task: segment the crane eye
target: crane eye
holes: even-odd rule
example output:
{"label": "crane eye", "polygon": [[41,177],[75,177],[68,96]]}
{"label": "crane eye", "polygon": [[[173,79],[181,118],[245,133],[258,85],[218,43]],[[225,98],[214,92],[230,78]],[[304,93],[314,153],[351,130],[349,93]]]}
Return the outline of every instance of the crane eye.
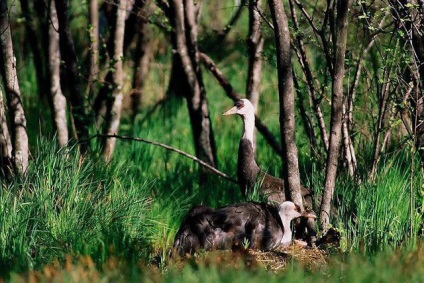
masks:
{"label": "crane eye", "polygon": [[241,100],[240,100],[236,102],[235,105],[238,109],[240,109],[244,107],[244,102]]}
{"label": "crane eye", "polygon": [[300,213],[301,213],[301,209],[299,205],[295,204],[295,210]]}

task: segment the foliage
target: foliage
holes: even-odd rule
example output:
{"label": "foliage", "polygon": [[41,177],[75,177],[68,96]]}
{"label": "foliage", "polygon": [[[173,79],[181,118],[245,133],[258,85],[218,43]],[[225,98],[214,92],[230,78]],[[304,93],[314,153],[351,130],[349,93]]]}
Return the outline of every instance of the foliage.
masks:
{"label": "foliage", "polygon": [[[0,275],[15,281],[38,274],[41,279],[49,280],[48,269],[65,281],[97,281],[101,280],[186,282],[249,281],[325,282],[404,281],[423,282],[424,257],[422,247],[424,199],[423,180],[417,169],[411,170],[411,164],[418,164],[411,145],[403,142],[411,137],[402,126],[404,120],[393,116],[382,130],[377,127],[378,113],[384,84],[397,80],[408,62],[399,39],[388,32],[364,57],[364,70],[357,88],[352,136],[358,159],[358,168],[356,177],[349,177],[341,163],[335,194],[335,213],[331,224],[342,232],[342,254],[335,256],[324,270],[310,270],[298,262],[292,262],[284,273],[276,274],[263,269],[247,267],[242,261],[226,265],[188,260],[183,267],[169,264],[168,251],[184,215],[192,205],[204,204],[214,207],[244,201],[237,185],[212,175],[205,184],[199,185],[197,167],[194,162],[160,148],[136,142],[118,141],[114,158],[107,166],[97,155],[81,157],[72,145],[62,149],[56,146],[46,100],[38,97],[33,62],[25,44],[16,44],[17,60],[33,159],[26,177],[9,183],[2,183],[0,191]],[[194,152],[187,109],[181,99],[164,99],[169,76],[171,52],[160,29],[155,26],[154,53],[147,80],[143,108],[134,121],[124,114],[120,133],[165,143],[188,152]],[[215,33],[231,15],[233,8],[223,2],[218,4],[218,17],[211,11],[203,13],[199,43],[202,50],[206,49],[236,90],[242,93],[245,87],[247,62],[245,40],[247,17],[246,10],[228,38],[228,44],[219,44],[219,49],[211,47]],[[218,153],[218,168],[235,178],[238,142],[241,134],[241,122],[238,117],[222,117],[221,113],[233,105],[214,78],[204,71],[204,77]],[[275,61],[270,28],[264,24],[265,50],[263,56],[264,62],[258,115],[279,141],[278,100]],[[297,112],[297,140],[302,181],[315,192],[316,207],[324,182],[324,154],[312,152],[301,118]],[[301,32],[321,91],[319,101],[328,123],[331,78],[327,75],[325,59],[317,39],[309,28],[302,28]],[[381,19],[376,8],[367,14],[358,13],[361,25],[351,27],[346,79],[350,83],[355,71],[355,65],[366,42],[360,42],[360,48],[355,48],[357,38],[368,38]],[[72,27],[78,54],[82,54],[79,68],[84,79],[86,52],[86,5],[72,5]],[[262,169],[273,175],[281,175],[281,158],[271,150],[262,136],[257,135],[257,160]],[[393,129],[386,152],[381,156],[374,179],[368,177],[373,160],[373,143],[376,135]],[[407,102],[396,97],[403,94],[394,83],[389,109],[405,111]],[[294,63],[294,70],[299,78],[299,89],[306,94],[307,88],[298,63]],[[22,22],[16,21],[14,25],[15,43],[24,35]],[[412,187],[412,238],[410,234],[410,196]],[[133,66],[131,60],[126,60],[125,65],[129,75]],[[131,93],[129,76],[123,92]],[[307,105],[307,114],[313,117],[315,111]],[[309,12],[316,8],[309,4],[304,6]],[[305,27],[305,19],[300,17],[301,25]],[[248,199],[259,200],[255,194]],[[99,131],[93,126],[91,133]],[[324,9],[319,2],[317,8]]]}
{"label": "foliage", "polygon": [[[336,201],[338,208],[338,215],[334,224],[345,232],[346,240],[346,249],[360,251],[366,254],[382,250],[390,250],[394,249],[403,243],[414,243],[419,232],[422,227],[423,216],[421,210],[424,200],[417,190],[423,182],[422,178],[419,174],[410,179],[410,168],[406,165],[411,162],[411,158],[418,158],[403,152],[385,158],[378,170],[376,180],[365,180],[358,185],[349,178],[339,180],[338,200]],[[412,223],[410,211],[410,190],[412,185],[413,191]],[[368,172],[364,172],[365,179]]]}
{"label": "foliage", "polygon": [[56,259],[63,260],[66,255],[91,255],[97,261],[104,261],[108,255],[113,254],[125,256],[131,256],[135,247],[144,246],[154,231],[150,228],[154,219],[150,215],[152,200],[149,194],[149,185],[145,183],[136,183],[126,178],[126,167],[117,165],[105,166],[101,162],[79,156],[73,148],[58,149],[53,143],[42,139],[37,148],[37,156],[32,163],[27,176],[8,185],[3,185],[0,194],[0,264],[2,272],[37,268]]}

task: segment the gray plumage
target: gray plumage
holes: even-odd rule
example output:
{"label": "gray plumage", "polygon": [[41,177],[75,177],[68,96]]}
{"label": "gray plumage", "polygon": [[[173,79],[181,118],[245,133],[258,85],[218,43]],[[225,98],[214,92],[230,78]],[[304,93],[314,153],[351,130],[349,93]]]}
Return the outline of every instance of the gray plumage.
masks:
{"label": "gray plumage", "polygon": [[[253,147],[254,142],[253,138],[255,123],[255,119],[254,108],[248,99],[241,99],[236,102],[234,107],[224,113],[223,115],[230,115],[237,114],[242,118],[244,127],[242,136],[239,145],[237,171],[238,181],[241,191],[244,196],[253,191],[256,186],[260,195],[265,196],[269,202],[280,203],[290,199],[289,191],[285,189],[283,180],[266,173],[260,168],[256,162]],[[309,220],[307,224],[305,219],[300,225],[297,225],[297,231],[299,236],[305,232],[305,225],[308,229],[308,240],[312,243],[315,239],[316,233],[314,227],[315,221]],[[301,185],[301,192],[305,209],[308,210],[313,210],[313,203],[311,191],[305,187]]]}
{"label": "gray plumage", "polygon": [[314,215],[301,211],[300,207],[291,202],[286,201],[279,206],[263,203],[256,203],[252,202],[233,205],[222,207],[215,210],[205,206],[197,206],[190,210],[184,219],[179,230],[176,235],[174,243],[174,249],[181,255],[194,252],[199,249],[211,250],[218,249],[235,249],[245,247],[263,250],[270,250],[288,245],[291,241],[290,221],[301,216],[306,217],[315,217]]}
{"label": "gray plumage", "polygon": [[[280,203],[290,199],[289,193],[284,189],[284,181],[281,179],[268,174],[261,169],[256,162],[253,146],[254,120],[255,122],[254,108],[248,99],[241,99],[235,103],[234,107],[224,113],[224,115],[230,115],[237,114],[242,118],[244,126],[243,134],[239,142],[237,172],[238,180],[241,191],[245,196],[254,189],[255,185],[259,188],[259,192],[263,195],[267,196],[267,200]],[[301,193],[304,199],[305,208],[312,209],[312,196],[310,190],[303,186],[301,188]]]}

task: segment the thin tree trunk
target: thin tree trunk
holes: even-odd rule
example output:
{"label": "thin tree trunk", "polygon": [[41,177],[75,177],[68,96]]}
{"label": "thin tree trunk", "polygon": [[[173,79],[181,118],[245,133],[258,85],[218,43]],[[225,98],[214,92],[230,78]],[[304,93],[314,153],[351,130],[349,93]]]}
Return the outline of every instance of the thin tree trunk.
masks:
{"label": "thin tree trunk", "polygon": [[[184,13],[181,15],[177,13],[178,5],[182,5],[181,1],[175,2],[169,1],[169,8],[160,0],[158,0],[158,4],[164,11],[168,18],[170,23],[174,30],[170,34],[170,39],[173,49],[177,51],[172,53],[172,64],[170,78],[167,91],[167,96],[171,96],[179,98],[183,98],[186,91],[188,89],[191,87],[188,82],[184,68],[184,64],[186,64],[182,62],[182,57],[177,49],[178,44],[177,40],[182,41],[177,37],[177,17],[184,17]],[[183,39],[183,43],[185,46],[185,35]],[[179,22],[184,22],[183,19],[179,20]],[[182,26],[183,30],[186,27]]]}
{"label": "thin tree trunk", "polygon": [[9,12],[7,6],[6,1],[0,1],[0,41],[2,73],[8,106],[11,127],[13,164],[14,170],[19,176],[23,176],[27,172],[29,152],[28,139],[26,128],[26,120],[23,106],[23,102],[19,87],[16,66],[16,61],[13,50],[13,46],[9,20],[8,16]]}
{"label": "thin tree trunk", "polygon": [[332,88],[331,111],[329,148],[326,165],[325,185],[320,210],[320,219],[322,228],[326,230],[329,224],[331,203],[333,197],[336,180],[339,155],[341,137],[343,110],[343,92],[344,64],[347,38],[348,16],[347,18],[350,1],[339,0],[337,2],[336,36],[335,41],[334,63],[333,68],[334,68]]}
{"label": "thin tree trunk", "polygon": [[416,13],[413,18],[415,19],[415,23],[413,26],[412,39],[413,47],[416,55],[416,63],[418,67],[418,73],[416,87],[416,92],[415,115],[416,117],[414,126],[416,135],[415,144],[416,147],[421,159],[421,168],[424,177],[424,36],[423,32],[424,28],[424,5],[423,1],[412,1],[416,4],[419,4],[419,8],[412,13]]}
{"label": "thin tree trunk", "polygon": [[148,7],[150,2],[146,0],[133,0],[128,2],[127,10],[132,10],[126,14],[128,15],[125,23],[124,44],[124,55],[135,38],[142,28],[141,25],[148,23],[148,17],[147,13]]}
{"label": "thin tree trunk", "polygon": [[273,21],[277,54],[278,82],[279,88],[280,110],[280,122],[283,153],[283,166],[284,178],[286,185],[290,193],[291,200],[303,208],[303,203],[301,194],[300,177],[298,163],[298,153],[295,138],[294,96],[294,93],[290,47],[290,35],[288,25],[288,20],[284,10],[283,3],[279,0],[270,0],[269,5]]}
{"label": "thin tree trunk", "polygon": [[[170,8],[168,13],[173,30],[171,33],[171,41],[175,50],[173,58],[173,68],[171,77],[181,70],[178,76],[181,80],[170,83],[170,87],[175,87],[169,90],[177,95],[175,96],[185,96],[189,113],[193,134],[196,152],[196,156],[202,160],[215,167],[217,159],[216,154],[216,149],[208,107],[204,85],[199,64],[199,54],[197,44],[197,34],[196,9],[192,0],[173,0],[170,4]],[[205,172],[201,171],[201,183],[206,176]],[[170,79],[175,80],[175,77]]]}
{"label": "thin tree trunk", "polygon": [[[95,114],[95,121],[96,127],[100,128],[102,126],[107,114],[107,101],[113,85],[113,64],[115,64],[114,60],[109,60],[110,68],[102,82],[103,84],[94,100],[93,107]],[[127,10],[131,10],[129,17],[125,22],[125,26],[123,50],[123,56],[126,56],[129,47],[134,37],[137,32],[142,21],[141,17],[143,13],[142,9],[146,4],[146,0],[136,0],[133,6],[127,0]],[[109,36],[106,43],[107,49],[107,58],[113,58],[114,56],[115,35],[117,16],[117,1],[103,2],[102,9],[108,20],[109,32]]]}
{"label": "thin tree trunk", "polygon": [[303,96],[305,96],[303,92],[301,87],[299,86],[299,82],[294,72],[293,74],[294,86],[296,90],[296,92],[299,98],[297,101],[297,104],[299,109],[299,113],[301,117],[302,123],[304,126],[304,128],[309,140],[311,152],[311,156],[317,156],[317,143],[315,131],[313,121],[309,115],[308,114],[305,105],[305,101],[309,101]]}
{"label": "thin tree trunk", "polygon": [[90,56],[89,72],[88,85],[89,93],[88,97],[93,97],[95,93],[95,84],[98,79],[99,69],[99,41],[98,43],[99,37],[99,13],[98,0],[89,0],[89,14],[90,30],[89,28],[90,36],[90,53],[89,58]]}
{"label": "thin tree trunk", "polygon": [[322,143],[324,146],[325,151],[328,151],[328,136],[325,123],[323,114],[316,95],[316,88],[314,83],[315,79],[313,75],[304,45],[303,38],[302,34],[300,32],[296,13],[294,7],[293,0],[289,1],[292,17],[293,23],[296,33],[296,39],[298,44],[299,52],[299,61],[306,79],[310,98],[312,103],[315,114],[318,124],[320,130],[321,138]]}
{"label": "thin tree trunk", "polygon": [[32,16],[32,12],[29,7],[28,0],[20,0],[21,8],[25,21],[26,36],[28,40],[34,59],[35,72],[37,80],[38,87],[38,91],[40,99],[46,99],[50,96],[46,94],[48,89],[46,83],[48,81],[43,62],[45,62],[45,58],[43,58],[43,52],[41,52],[40,44],[40,40],[38,36],[40,33],[37,34],[35,22]]}
{"label": "thin tree trunk", "polygon": [[0,88],[0,170],[1,174],[0,177],[4,176],[7,177],[11,174],[12,157],[12,144],[7,123],[6,115],[5,106],[3,99],[3,93]]}
{"label": "thin tree trunk", "polygon": [[[376,92],[378,100],[378,114],[377,121],[374,132],[373,143],[373,155],[372,164],[370,172],[369,177],[372,181],[375,178],[381,154],[383,153],[382,148],[382,144],[381,139],[382,135],[386,129],[386,125],[388,120],[390,120],[391,116],[387,116],[387,112],[392,110],[392,106],[393,102],[390,101],[390,96],[389,92],[391,87],[390,78],[392,76],[393,66],[390,64],[386,65],[382,75],[379,74],[380,65],[377,65],[374,67],[375,71],[375,77],[378,78],[383,77],[381,87],[378,87]],[[390,56],[391,58],[393,50],[386,54],[386,60]],[[397,43],[395,49],[398,47]],[[393,113],[390,111],[389,115]]]}
{"label": "thin tree trunk", "polygon": [[343,105],[343,109],[342,128],[342,132],[343,146],[345,155],[346,163],[348,170],[350,176],[353,177],[355,173],[356,169],[356,159],[354,156],[353,146],[350,137],[347,120],[347,116],[346,109],[345,105]]}
{"label": "thin tree trunk", "polygon": [[[113,87],[112,96],[107,103],[106,123],[105,134],[108,135],[117,135],[119,130],[123,95],[122,91],[124,74],[123,67],[123,47],[124,41],[125,23],[127,0],[118,0],[118,5],[114,38],[114,52],[113,59],[114,63],[113,82]],[[104,140],[103,151],[103,155],[106,161],[110,160],[112,156],[117,138],[108,138]]]}
{"label": "thin tree trunk", "polygon": [[133,88],[131,96],[131,105],[133,117],[140,111],[143,97],[143,89],[146,79],[148,72],[149,63],[152,51],[151,38],[152,37],[151,30],[149,24],[147,20],[147,15],[149,8],[146,4],[140,9],[142,9],[139,15],[141,18],[139,25],[138,37],[137,44],[134,57],[134,61],[136,65],[134,69],[133,82],[132,84]]}
{"label": "thin tree trunk", "polygon": [[[262,55],[264,40],[261,34],[261,18],[259,10],[261,6],[261,0],[249,0],[249,32],[247,42],[249,60],[247,80],[246,89],[246,97],[253,105],[255,109],[255,115],[258,111],[258,105],[260,93],[260,86],[262,70]],[[256,152],[256,131],[253,138],[254,141],[253,146],[253,151]]]}
{"label": "thin tree trunk", "polygon": [[255,108],[256,113],[257,115],[259,96],[259,90],[261,78],[262,68],[262,52],[263,48],[264,40],[261,34],[261,17],[259,11],[261,4],[261,0],[249,0],[249,32],[247,40],[247,44],[249,57],[249,61],[247,81],[246,90],[246,98],[249,99]]}
{"label": "thin tree trunk", "polygon": [[52,102],[54,122],[57,133],[58,142],[60,147],[65,146],[68,142],[69,138],[67,122],[67,115],[66,110],[67,104],[66,99],[62,92],[60,84],[60,59],[59,42],[58,23],[57,15],[54,0],[50,0],[50,16],[51,24],[49,27],[49,61],[50,85],[50,92],[52,96]]}
{"label": "thin tree trunk", "polygon": [[89,134],[88,125],[89,125],[85,107],[85,96],[82,92],[78,71],[77,58],[71,33],[69,23],[69,17],[68,0],[55,0],[57,15],[58,16],[59,28],[60,53],[64,62],[64,66],[66,73],[68,92],[72,117],[75,133],[75,137],[78,141],[80,145],[80,150],[82,154],[87,153],[89,149],[88,138]]}

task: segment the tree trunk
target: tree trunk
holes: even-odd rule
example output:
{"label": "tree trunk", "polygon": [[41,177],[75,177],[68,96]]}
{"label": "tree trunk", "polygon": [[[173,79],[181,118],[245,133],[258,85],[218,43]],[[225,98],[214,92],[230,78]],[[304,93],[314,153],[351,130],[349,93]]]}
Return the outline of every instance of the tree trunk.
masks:
{"label": "tree trunk", "polygon": [[420,156],[421,160],[422,172],[424,176],[424,36],[423,32],[424,28],[424,3],[421,1],[414,1],[415,4],[419,3],[419,7],[416,12],[416,15],[414,15],[415,22],[413,26],[412,37],[412,41],[414,50],[417,57],[416,57],[418,69],[418,74],[416,91],[415,106],[415,117],[416,115],[414,126],[416,138],[415,139],[415,145]]}
{"label": "tree trunk", "polygon": [[131,8],[127,7],[127,10],[131,10],[131,12],[127,13],[128,15],[127,19],[125,23],[124,44],[124,55],[135,38],[141,30],[143,24],[148,24],[148,7],[150,2],[146,0],[133,0],[128,2],[130,4],[127,6],[132,6]]}
{"label": "tree trunk", "polygon": [[[125,23],[127,0],[119,0],[117,3],[118,7],[117,12],[115,33],[114,36],[114,46],[113,63],[114,71],[112,75],[113,86],[112,95],[107,102],[106,125],[104,134],[109,135],[114,135],[118,134],[120,122],[123,95],[122,91],[124,74],[123,67],[123,47],[124,41]],[[110,160],[112,156],[117,138],[105,138],[103,146],[103,155],[106,161]]]}
{"label": "tree trunk", "polygon": [[23,102],[19,87],[16,66],[16,60],[14,54],[9,20],[8,16],[9,12],[7,6],[6,1],[0,1],[0,41],[2,73],[8,106],[11,127],[13,164],[14,171],[20,176],[23,176],[26,172],[28,165],[29,150],[28,143],[28,138],[26,130],[26,120],[23,106]]}
{"label": "tree trunk", "polygon": [[60,84],[60,56],[59,45],[58,20],[54,0],[50,0],[50,16],[51,24],[49,27],[49,62],[50,86],[50,91],[52,98],[52,110],[54,119],[54,123],[57,133],[58,142],[60,147],[65,146],[68,142],[69,138],[67,122],[66,104],[66,99],[62,92]]}
{"label": "tree trunk", "polygon": [[352,142],[350,137],[347,120],[348,120],[347,114],[345,105],[343,105],[342,124],[342,133],[343,147],[345,155],[345,159],[346,165],[348,169],[349,175],[352,177],[354,177],[356,170],[356,159],[354,150]]}
{"label": "tree trunk", "polygon": [[[199,62],[199,54],[197,44],[197,21],[195,5],[192,0],[174,0],[170,2],[170,10],[168,13],[173,30],[171,33],[172,43],[175,50],[173,57],[173,66],[172,74],[176,75],[178,71],[179,81],[175,81],[169,86],[174,88],[169,90],[179,96],[185,96],[189,113],[193,134],[196,153],[197,157],[212,166],[216,167],[216,149],[208,107],[205,89],[203,83]],[[202,170],[201,181],[203,181],[206,176]]]}
{"label": "tree trunk", "polygon": [[[246,96],[253,105],[255,109],[255,115],[258,111],[258,104],[260,93],[259,89],[260,85],[262,70],[262,55],[264,40],[261,34],[261,17],[259,11],[261,4],[261,0],[249,0],[249,34],[247,40],[248,54],[249,62],[247,79],[246,90]],[[256,152],[256,132],[254,135],[253,151]]]}
{"label": "tree trunk", "polygon": [[137,44],[134,57],[134,61],[136,65],[134,71],[132,86],[131,103],[132,113],[134,118],[138,114],[141,108],[142,101],[143,95],[143,88],[147,77],[150,58],[152,52],[151,39],[151,30],[149,24],[147,20],[147,15],[149,8],[146,4],[141,9],[139,15],[141,18],[139,25]]}
{"label": "tree trunk", "polygon": [[298,163],[298,153],[295,138],[294,96],[293,79],[290,48],[290,37],[288,25],[288,20],[284,10],[283,3],[279,0],[270,0],[269,4],[271,15],[273,21],[277,54],[278,82],[279,88],[280,110],[280,122],[283,153],[283,168],[285,184],[290,193],[290,199],[295,203],[299,205],[303,208],[303,203],[301,193],[300,179]]}
{"label": "tree trunk", "polygon": [[33,12],[29,9],[28,0],[20,0],[21,8],[25,21],[26,36],[30,46],[34,59],[35,72],[37,80],[38,87],[38,91],[40,99],[46,99],[50,97],[47,94],[47,87],[46,83],[48,80],[46,74],[46,70],[44,67],[45,58],[43,58],[43,52],[41,52],[39,35],[40,33],[37,34],[35,22],[32,16]]}
{"label": "tree trunk", "polygon": [[[176,48],[177,48],[177,42],[178,38],[176,25],[177,17],[183,17],[178,21],[182,21],[184,24],[184,13],[181,15],[177,14],[177,5],[183,5],[181,0],[177,4],[169,0],[169,7],[160,6],[165,12],[167,16],[171,26],[174,30],[170,34],[170,39],[172,46],[173,50],[176,50],[176,52],[172,52],[172,64],[170,78],[167,91],[167,97],[172,96],[178,98],[184,98],[186,90],[190,88],[182,60],[181,56]],[[185,46],[185,35],[183,31],[183,43]]]}
{"label": "tree trunk", "polygon": [[304,45],[303,36],[302,31],[300,30],[295,9],[294,8],[293,0],[289,1],[293,23],[294,29],[296,33],[296,39],[298,47],[298,59],[301,66],[306,79],[307,84],[310,98],[310,103],[313,107],[320,131],[321,139],[323,145],[326,153],[328,150],[328,141],[327,128],[325,124],[324,117],[319,104],[320,99],[317,99],[317,90],[315,86],[316,79],[314,78]]}
{"label": "tree trunk", "polygon": [[333,67],[333,77],[332,90],[331,107],[330,130],[329,148],[327,157],[326,168],[325,183],[320,212],[320,219],[322,228],[326,230],[329,224],[331,203],[333,197],[336,180],[341,137],[343,110],[343,90],[344,64],[347,38],[348,16],[347,18],[350,1],[337,0],[337,10],[335,48],[335,55]]}
{"label": "tree trunk", "polygon": [[64,68],[66,73],[68,92],[68,97],[70,104],[72,117],[75,133],[75,137],[78,141],[80,145],[80,150],[82,154],[88,153],[89,147],[88,138],[89,134],[88,125],[89,125],[85,107],[85,97],[81,90],[80,80],[78,72],[77,58],[71,33],[69,23],[69,19],[68,0],[55,0],[57,14],[59,23],[60,53],[64,62]]}
{"label": "tree trunk", "polygon": [[[115,62],[111,59],[109,62],[109,66],[110,71],[108,71],[103,81],[103,84],[94,100],[93,107],[95,114],[95,119],[96,127],[98,128],[102,127],[107,114],[108,108],[107,101],[110,97],[111,90],[114,83],[113,80],[113,70]],[[136,0],[128,18],[125,22],[124,40],[123,47],[123,56],[126,56],[127,51],[141,22],[141,10],[147,2],[144,0]],[[102,6],[103,13],[106,14],[109,31],[109,36],[106,43],[107,49],[107,53],[105,57],[110,58],[114,58],[115,46],[115,39],[117,15],[117,1],[110,1],[108,2],[104,2]],[[126,4],[128,9],[130,5]]]}
{"label": "tree trunk", "polygon": [[89,93],[88,97],[90,98],[94,97],[95,93],[95,88],[96,90],[95,84],[98,78],[99,68],[99,23],[98,0],[89,0],[89,6],[90,38],[90,56],[89,54],[90,59],[89,70],[88,87]]}
{"label": "tree trunk", "polygon": [[7,177],[11,174],[12,156],[12,145],[8,127],[7,122],[6,115],[3,98],[3,93],[0,88],[0,173],[0,177]]}

